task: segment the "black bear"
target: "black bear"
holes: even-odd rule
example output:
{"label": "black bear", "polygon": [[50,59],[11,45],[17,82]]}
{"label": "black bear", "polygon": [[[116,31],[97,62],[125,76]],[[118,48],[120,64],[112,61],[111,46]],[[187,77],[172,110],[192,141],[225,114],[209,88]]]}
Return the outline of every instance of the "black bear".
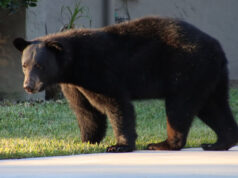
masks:
{"label": "black bear", "polygon": [[81,138],[83,142],[97,143],[101,141],[105,135],[106,129],[106,116],[110,121],[118,144],[106,148],[108,152],[128,152],[134,150],[137,136],[135,129],[135,114],[131,100],[156,98],[165,100],[167,119],[167,131],[168,137],[165,141],[148,145],[149,150],[179,150],[185,145],[188,132],[194,117],[197,116],[215,131],[217,135],[217,142],[213,144],[202,144],[203,150],[227,150],[238,142],[238,126],[232,115],[228,100],[228,78],[227,59],[218,41],[190,24],[177,19],[154,17],[146,17],[139,19],[98,29],[76,29],[40,37],[31,41],[26,41],[20,37],[14,40],[15,47],[22,52],[22,65],[25,76],[24,87],[27,92],[34,93],[42,90],[51,84],[60,83],[64,94],[76,114],[81,132]]}

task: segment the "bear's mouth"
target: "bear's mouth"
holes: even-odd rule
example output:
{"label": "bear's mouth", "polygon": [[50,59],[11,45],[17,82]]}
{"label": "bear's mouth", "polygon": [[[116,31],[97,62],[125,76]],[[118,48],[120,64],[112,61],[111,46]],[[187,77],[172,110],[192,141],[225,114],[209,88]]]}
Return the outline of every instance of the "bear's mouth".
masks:
{"label": "bear's mouth", "polygon": [[43,91],[45,88],[43,83],[41,83],[39,84],[33,88],[28,87],[26,88],[25,89],[26,92],[30,94],[33,94]]}

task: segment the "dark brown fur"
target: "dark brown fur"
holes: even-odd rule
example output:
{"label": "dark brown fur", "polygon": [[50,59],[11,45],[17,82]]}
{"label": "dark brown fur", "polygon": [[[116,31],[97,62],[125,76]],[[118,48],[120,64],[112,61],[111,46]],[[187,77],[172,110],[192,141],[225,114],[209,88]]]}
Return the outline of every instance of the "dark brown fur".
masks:
{"label": "dark brown fur", "polygon": [[36,92],[51,84],[60,83],[64,94],[76,114],[81,132],[82,141],[94,143],[101,141],[105,135],[106,129],[106,115],[112,125],[117,143],[106,150],[110,152],[116,152],[131,151],[135,149],[135,142],[137,135],[135,129],[135,115],[131,100],[140,99],[164,99],[166,107],[168,138],[163,142],[149,145],[147,149],[166,150],[179,150],[185,145],[188,132],[194,117],[196,115],[216,132],[218,139],[216,143],[203,145],[204,150],[227,150],[238,142],[238,127],[231,113],[228,100],[228,77],[227,60],[219,42],[195,27],[183,21],[167,18],[148,17],[99,29],[85,29],[73,30],[41,37],[29,42],[22,39],[16,39],[14,43],[19,50],[23,52],[22,62],[25,66],[25,89],[29,92]]}

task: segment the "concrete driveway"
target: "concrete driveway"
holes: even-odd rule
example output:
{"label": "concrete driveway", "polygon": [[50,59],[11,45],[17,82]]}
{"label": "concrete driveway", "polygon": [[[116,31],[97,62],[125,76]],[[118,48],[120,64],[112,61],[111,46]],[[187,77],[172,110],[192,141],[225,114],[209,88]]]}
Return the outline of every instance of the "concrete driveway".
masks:
{"label": "concrete driveway", "polygon": [[65,156],[41,158],[37,158],[13,160],[4,160],[0,161],[0,178],[44,178],[48,177],[55,178],[98,177],[102,178],[107,177],[118,177],[122,178],[127,177],[133,178],[162,177],[179,177],[183,178],[190,177],[197,178],[229,177],[234,177],[238,178],[238,145],[229,151],[219,152],[214,152],[202,151],[202,148],[185,149],[181,151],[137,151],[130,153],[114,153],[86,154],[70,156]]}

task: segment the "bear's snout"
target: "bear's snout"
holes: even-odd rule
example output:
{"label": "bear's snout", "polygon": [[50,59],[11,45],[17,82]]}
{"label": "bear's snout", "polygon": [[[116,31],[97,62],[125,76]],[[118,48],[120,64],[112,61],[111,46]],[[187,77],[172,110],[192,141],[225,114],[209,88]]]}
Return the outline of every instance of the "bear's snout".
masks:
{"label": "bear's snout", "polygon": [[24,85],[24,87],[25,91],[29,93],[33,93],[33,88],[30,88],[32,87],[28,85]]}
{"label": "bear's snout", "polygon": [[31,80],[28,79],[24,81],[23,87],[27,93],[33,93],[35,86],[35,82]]}
{"label": "bear's snout", "polygon": [[38,76],[32,76],[28,78],[27,76],[24,82],[23,87],[24,88],[26,92],[31,94],[39,92],[43,90],[44,90],[44,86],[43,82],[41,82]]}

